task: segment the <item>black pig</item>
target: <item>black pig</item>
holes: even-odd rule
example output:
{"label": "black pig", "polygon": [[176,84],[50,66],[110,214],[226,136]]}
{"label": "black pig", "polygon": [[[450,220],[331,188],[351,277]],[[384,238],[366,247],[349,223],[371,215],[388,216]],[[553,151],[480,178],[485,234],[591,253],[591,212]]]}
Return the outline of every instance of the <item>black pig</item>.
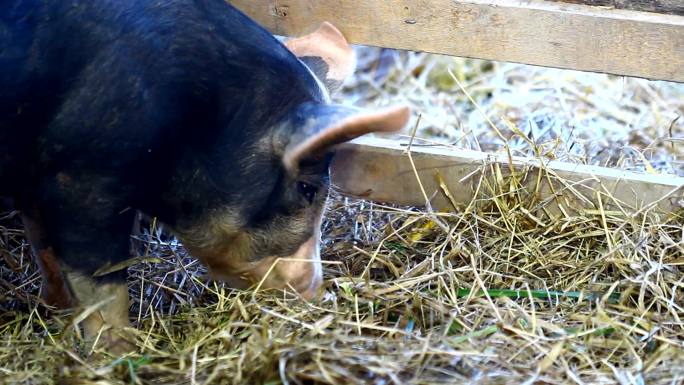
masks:
{"label": "black pig", "polygon": [[[223,0],[5,0],[0,11],[0,195],[11,197],[19,208],[44,279],[43,294],[48,303],[61,307],[100,306],[83,324],[87,336],[95,336],[103,326],[120,327],[128,325],[128,299],[124,269],[112,268],[129,258],[129,235],[136,210],[158,218],[175,232],[190,252],[207,265],[212,275],[238,288],[262,282],[264,287],[292,288],[308,299],[315,294],[322,278],[318,250],[319,226],[328,187],[328,167],[335,145],[373,131],[394,131],[405,125],[410,112],[404,107],[371,112],[330,104],[329,91],[353,71],[354,55],[342,35],[327,22],[315,33],[283,44]],[[270,270],[277,258],[288,257]]]}

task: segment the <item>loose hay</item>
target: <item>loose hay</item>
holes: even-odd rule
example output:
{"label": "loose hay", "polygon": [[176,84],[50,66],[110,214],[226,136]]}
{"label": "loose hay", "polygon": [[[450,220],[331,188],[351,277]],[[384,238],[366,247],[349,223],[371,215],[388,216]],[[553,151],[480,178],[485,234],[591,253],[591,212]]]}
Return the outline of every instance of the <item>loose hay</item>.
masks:
{"label": "loose hay", "polygon": [[[511,383],[672,384],[684,383],[684,249],[682,213],[643,212],[632,217],[615,210],[567,208],[567,214],[547,215],[538,210],[540,204],[515,186],[521,174],[502,179],[488,167],[483,167],[481,189],[470,205],[448,213],[433,213],[411,208],[398,208],[333,196],[324,225],[325,294],[319,303],[306,303],[287,293],[236,291],[205,280],[204,271],[175,240],[151,225],[139,238],[140,262],[130,267],[131,315],[138,353],[116,358],[101,352],[91,353],[69,326],[73,314],[46,314],[37,297],[40,283],[15,212],[0,217],[0,285],[6,294],[0,302],[0,383],[142,384],[147,383],[192,384],[302,384],[306,383],[365,384]],[[406,61],[387,67],[377,66],[365,72],[372,81],[379,70],[389,71],[378,92],[391,94],[398,85],[386,79],[401,75],[413,88],[423,75],[422,104],[441,86],[433,56],[402,56]],[[572,152],[551,151],[554,135],[523,148],[520,137],[508,132],[508,143],[514,151],[571,160]],[[500,140],[478,123],[465,127],[459,143],[495,148]],[[485,79],[504,75],[486,68],[466,88],[489,87]],[[609,158],[625,166],[644,167],[643,159],[623,155]],[[656,144],[660,159],[672,159],[678,154]],[[418,71],[405,63],[413,60],[424,68]],[[539,81],[533,75],[526,87],[536,87]],[[661,169],[678,169],[666,161]],[[427,129],[439,128],[427,118]],[[596,160],[587,150],[586,159]]]}

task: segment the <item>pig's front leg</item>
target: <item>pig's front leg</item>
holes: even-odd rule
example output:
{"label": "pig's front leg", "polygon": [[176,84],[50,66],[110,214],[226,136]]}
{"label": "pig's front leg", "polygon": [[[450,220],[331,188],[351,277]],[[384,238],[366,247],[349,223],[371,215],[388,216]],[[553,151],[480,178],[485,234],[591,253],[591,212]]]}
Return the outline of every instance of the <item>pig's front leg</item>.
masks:
{"label": "pig's front leg", "polygon": [[100,279],[92,277],[66,267],[65,271],[68,283],[77,301],[80,314],[88,316],[81,322],[85,340],[93,342],[97,342],[97,346],[114,353],[120,353],[131,350],[132,346],[126,341],[123,329],[129,325],[129,301],[128,288],[125,280]]}
{"label": "pig's front leg", "polygon": [[121,333],[122,329],[129,325],[129,301],[126,281],[127,273],[125,268],[103,274],[102,270],[113,267],[129,258],[130,229],[134,218],[135,210],[127,210],[121,192],[122,183],[115,177],[103,177],[76,171],[71,172],[63,171],[46,183],[43,189],[46,193],[38,204],[47,239],[57,256],[72,297],[72,306],[76,308],[75,316],[83,329],[84,337],[90,341],[96,341],[103,350],[118,353],[128,349]]}

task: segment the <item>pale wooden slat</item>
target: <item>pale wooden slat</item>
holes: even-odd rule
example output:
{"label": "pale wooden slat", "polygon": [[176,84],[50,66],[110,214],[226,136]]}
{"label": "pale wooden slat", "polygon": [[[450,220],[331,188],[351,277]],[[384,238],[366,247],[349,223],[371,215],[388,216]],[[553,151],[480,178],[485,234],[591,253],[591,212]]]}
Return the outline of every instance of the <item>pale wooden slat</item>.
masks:
{"label": "pale wooden slat", "polygon": [[[646,210],[663,213],[671,212],[681,208],[684,195],[684,178],[667,175],[653,175],[622,171],[608,168],[551,161],[544,164],[540,184],[538,180],[540,161],[515,156],[511,163],[505,154],[494,154],[444,147],[426,147],[413,145],[411,152],[418,174],[433,207],[440,209],[453,207],[440,188],[437,175],[441,177],[458,205],[467,205],[476,194],[479,184],[481,192],[486,192],[485,185],[480,185],[480,178],[484,170],[490,178],[498,169],[504,177],[511,174],[510,164],[519,177],[526,176],[521,183],[535,203],[549,201],[543,205],[531,205],[539,208],[543,206],[550,212],[558,212],[558,203],[568,212],[581,208],[596,209],[600,207],[599,200],[605,209],[620,210],[630,213]],[[374,138],[360,138],[352,142],[340,146],[332,165],[332,182],[337,190],[347,195],[383,202],[419,206],[425,205],[425,199],[403,146],[397,141]]]}
{"label": "pale wooden slat", "polygon": [[300,35],[313,31],[322,21],[329,21],[336,25],[352,43],[494,60],[684,82],[684,16],[639,12],[536,0],[401,0],[391,1],[369,0],[229,0],[276,35]]}

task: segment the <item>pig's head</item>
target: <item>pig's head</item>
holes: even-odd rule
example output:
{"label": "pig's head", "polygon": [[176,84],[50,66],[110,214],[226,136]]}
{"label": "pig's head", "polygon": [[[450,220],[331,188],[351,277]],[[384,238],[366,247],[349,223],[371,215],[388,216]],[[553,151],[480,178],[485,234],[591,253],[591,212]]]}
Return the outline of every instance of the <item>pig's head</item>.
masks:
{"label": "pig's head", "polygon": [[[320,224],[329,186],[329,165],[336,145],[372,132],[389,132],[398,130],[406,124],[410,115],[407,106],[375,111],[368,111],[330,104],[326,96],[323,101],[299,103],[293,106],[273,126],[266,137],[249,145],[249,149],[226,171],[233,175],[227,183],[215,188],[214,196],[225,194],[230,202],[208,203],[200,211],[202,215],[176,222],[175,227],[177,233],[191,253],[207,265],[213,277],[234,287],[243,288],[258,284],[263,288],[292,288],[306,298],[314,297],[321,282],[322,270],[319,254]],[[315,75],[318,86],[327,92],[340,86],[345,78],[353,72],[355,59],[351,48],[338,30],[325,22],[319,30],[309,35],[288,41],[284,44]],[[207,185],[205,179],[211,178],[200,173],[186,184]],[[230,184],[242,187],[235,190]]]}

